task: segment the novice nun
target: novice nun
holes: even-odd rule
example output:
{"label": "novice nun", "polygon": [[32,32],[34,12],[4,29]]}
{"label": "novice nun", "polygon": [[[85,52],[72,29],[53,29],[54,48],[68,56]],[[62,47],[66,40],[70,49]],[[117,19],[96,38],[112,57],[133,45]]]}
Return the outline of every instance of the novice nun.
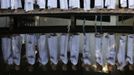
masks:
{"label": "novice nun", "polygon": [[69,0],[69,8],[73,9],[76,8],[80,8],[80,0]]}
{"label": "novice nun", "polygon": [[25,0],[25,4],[24,8],[26,12],[29,11],[30,11],[34,10],[34,6],[35,0]]}
{"label": "novice nun", "polygon": [[7,9],[11,7],[11,1],[9,0],[1,0],[1,9]]}

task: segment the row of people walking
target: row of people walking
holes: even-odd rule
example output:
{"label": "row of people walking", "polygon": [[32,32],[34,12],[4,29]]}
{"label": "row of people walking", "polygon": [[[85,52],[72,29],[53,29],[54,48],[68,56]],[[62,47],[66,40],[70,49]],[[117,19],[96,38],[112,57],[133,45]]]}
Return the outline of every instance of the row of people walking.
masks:
{"label": "row of people walking", "polygon": [[[124,34],[117,37],[117,35],[113,34],[98,34],[88,33],[84,35],[77,34],[73,34],[69,35],[70,34],[36,34],[18,34],[10,36],[5,36],[1,38],[2,40],[2,53],[3,51],[4,62],[9,65],[13,65],[14,64],[18,66],[20,65],[21,61],[21,53],[25,51],[25,55],[27,60],[27,63],[32,66],[33,65],[34,65],[36,61],[45,66],[49,61],[50,61],[53,66],[58,64],[60,60],[64,65],[67,65],[69,61],[73,64],[72,68],[78,64],[79,56],[80,52],[82,54],[82,58],[81,60],[83,64],[87,68],[89,68],[90,65],[98,64],[99,66],[103,66],[107,64],[109,64],[113,66],[116,65],[118,70],[123,70],[124,68],[128,63],[132,65],[134,64],[134,35],[132,34],[128,35],[124,35]],[[26,50],[22,50],[22,45],[25,45],[25,49]],[[70,54],[69,58],[68,56],[68,51]],[[35,57],[37,56],[37,53],[39,57]],[[38,60],[35,59],[37,58]]]}
{"label": "row of people walking", "polygon": [[[80,5],[82,2],[84,7],[84,10],[90,10],[91,8],[91,4],[94,4],[94,8],[100,9],[104,9],[102,8],[107,7],[107,9],[116,9],[116,8],[118,4],[117,5],[117,0],[83,0],[83,2],[81,0],[0,0],[1,2],[1,9],[6,9],[10,8],[14,10],[15,9],[22,8],[22,6],[24,6],[24,10],[26,11],[30,11],[34,10],[34,6],[35,4],[39,6],[40,9],[46,9],[46,7],[49,9],[54,8],[58,8],[58,3],[60,7],[60,9],[66,10],[76,8],[81,8]],[[134,9],[134,0],[119,0],[119,5],[124,8],[129,7],[127,8]]]}

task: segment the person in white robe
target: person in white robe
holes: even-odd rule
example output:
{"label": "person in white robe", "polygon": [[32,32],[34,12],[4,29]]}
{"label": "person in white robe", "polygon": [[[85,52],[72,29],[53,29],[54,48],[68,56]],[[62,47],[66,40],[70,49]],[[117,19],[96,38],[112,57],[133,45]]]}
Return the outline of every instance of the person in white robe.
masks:
{"label": "person in white robe", "polygon": [[22,4],[21,0],[11,0],[11,9],[15,9],[22,8]]}
{"label": "person in white robe", "polygon": [[57,0],[48,0],[47,7],[48,5],[48,9],[55,8],[57,8]]}
{"label": "person in white robe", "polygon": [[60,0],[60,9],[67,10],[68,8],[68,0]]}
{"label": "person in white robe", "polygon": [[66,66],[68,62],[68,55],[67,57],[68,47],[69,35],[67,34],[62,34],[60,37],[60,59],[64,65],[62,67],[63,70],[66,70],[67,69]]}
{"label": "person in white robe", "polygon": [[131,35],[128,35],[127,48],[127,56],[126,60],[129,66],[129,69],[132,70],[133,70],[133,66],[132,66],[134,63],[134,35],[133,34],[129,34]]}
{"label": "person in white robe", "polygon": [[126,43],[127,37],[123,35],[121,35],[119,41],[119,50],[117,55],[118,65],[117,69],[120,70],[124,70],[124,68],[126,65],[126,50],[125,52],[126,48]]}
{"label": "person in white robe", "polygon": [[11,1],[9,0],[1,0],[1,9],[7,9],[11,7]]}
{"label": "person in white robe", "polygon": [[95,0],[95,4],[94,8],[99,9],[103,9],[104,7],[104,0]]}
{"label": "person in white robe", "polygon": [[91,57],[90,50],[89,45],[90,47],[89,42],[90,44],[90,39],[89,34],[85,34],[83,37],[83,42],[84,40],[82,53],[83,58],[83,62],[84,66],[83,66],[87,72],[88,71],[91,69],[89,69],[91,64]]}
{"label": "person in white robe", "polygon": [[95,45],[96,43],[95,47],[96,45],[95,49],[96,53],[95,51],[96,59],[97,67],[97,71],[102,71],[102,67],[104,63],[103,61],[102,48],[102,34],[96,34],[95,37],[96,35],[95,40]]}
{"label": "person in white robe", "polygon": [[48,46],[50,58],[51,64],[52,69],[55,70],[56,70],[56,69],[58,62],[58,36],[56,35],[50,35],[50,37],[48,39]]}
{"label": "person in white robe", "polygon": [[13,35],[12,38],[12,45],[13,57],[13,61],[16,66],[15,67],[16,70],[19,70],[20,62],[21,58],[21,54],[22,42],[22,37],[19,35]]}
{"label": "person in white robe", "polygon": [[27,11],[31,11],[34,10],[34,6],[35,0],[25,0],[24,10],[27,12]]}
{"label": "person in white robe", "polygon": [[134,9],[134,0],[128,0],[128,5],[130,6],[127,6],[131,9]]}
{"label": "person in white robe", "polygon": [[12,50],[11,46],[12,48],[11,42],[11,38],[9,37],[2,37],[2,50],[5,63],[10,66],[11,65],[13,65],[13,60]]}
{"label": "person in white robe", "polygon": [[76,34],[78,35],[72,35],[70,38],[70,60],[72,64],[72,68],[73,70],[77,70],[76,67],[76,66],[78,63],[79,56],[80,46],[80,35]]}
{"label": "person in white robe", "polygon": [[69,0],[69,8],[73,9],[74,8],[80,8],[80,0]]}
{"label": "person in white robe", "polygon": [[33,65],[35,64],[35,60],[36,56],[35,54],[36,40],[36,36],[33,34],[26,34],[26,55],[28,63],[28,64]]}
{"label": "person in white robe", "polygon": [[45,9],[46,5],[46,0],[37,0],[37,4],[38,4],[40,9]]}
{"label": "person in white robe", "polygon": [[127,6],[127,0],[120,0],[120,5],[122,8],[126,8]]}
{"label": "person in white robe", "polygon": [[91,5],[90,7],[91,3],[91,0],[84,0],[84,10],[90,10],[91,9]]}
{"label": "person in white robe", "polygon": [[105,0],[105,5],[107,8],[108,9],[115,9],[116,7],[116,0]]}
{"label": "person in white robe", "polygon": [[47,44],[46,39],[47,41],[47,36],[45,35],[40,35],[38,39],[38,43],[39,57],[39,63],[41,63],[41,65],[46,66],[46,65],[48,62],[48,55]]}

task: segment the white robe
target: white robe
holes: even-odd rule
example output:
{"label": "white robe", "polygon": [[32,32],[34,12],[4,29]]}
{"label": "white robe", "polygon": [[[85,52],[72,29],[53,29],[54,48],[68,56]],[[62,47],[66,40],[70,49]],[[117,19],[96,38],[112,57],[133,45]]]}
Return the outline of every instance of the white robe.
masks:
{"label": "white robe", "polygon": [[90,44],[90,39],[88,38],[90,38],[88,34],[85,35],[83,40],[84,40],[83,48],[82,52],[83,56],[83,63],[86,64],[91,65],[91,59],[90,61],[91,55],[90,54],[90,50],[89,45],[90,47],[89,42]]}
{"label": "white robe", "polygon": [[39,56],[39,61],[42,65],[46,65],[48,62],[48,56],[47,43],[46,41],[47,37],[46,35],[40,35],[38,40],[38,44]]}
{"label": "white robe", "polygon": [[102,9],[100,8],[104,8],[104,0],[95,0],[95,8]]}
{"label": "white robe", "polygon": [[134,9],[134,0],[128,0],[128,2],[129,6],[128,6],[130,9]]}
{"label": "white robe", "polygon": [[90,6],[91,0],[84,0],[84,10],[90,10],[92,8]]}
{"label": "white robe", "polygon": [[105,0],[105,5],[107,8],[108,9],[115,9],[116,7],[116,0]]}
{"label": "white robe", "polygon": [[12,44],[13,58],[14,64],[19,65],[20,65],[21,56],[21,52],[22,42],[22,37],[18,35],[16,36],[12,36]]}
{"label": "white robe", "polygon": [[120,3],[121,7],[127,7],[127,0],[120,0]]}
{"label": "white robe", "polygon": [[126,54],[126,50],[125,52],[126,48],[126,36],[120,36],[119,46],[119,50],[117,55],[118,63],[119,63],[118,70],[123,70],[124,66],[125,68],[126,62],[125,56]]}
{"label": "white robe", "polygon": [[127,50],[127,57],[126,61],[130,63],[131,64],[133,64],[134,62],[134,35],[128,35]]}
{"label": "white robe", "polygon": [[46,5],[48,5],[48,9],[55,8],[57,8],[57,0],[48,0],[48,4]]}
{"label": "white robe", "polygon": [[60,0],[60,9],[64,9],[67,10],[68,8],[68,0]]}
{"label": "white robe", "polygon": [[102,49],[102,36],[101,35],[97,35],[95,38],[96,48],[95,46],[96,52],[96,62],[102,66],[104,64],[103,60]]}
{"label": "white robe", "polygon": [[3,55],[5,63],[9,64],[7,65],[12,65],[13,63],[12,49],[11,46],[11,38],[7,37],[3,37],[2,40],[2,47]]}
{"label": "white robe", "polygon": [[80,0],[69,0],[69,8],[80,8]]}
{"label": "white robe", "polygon": [[27,60],[30,65],[34,65],[35,63],[36,54],[35,53],[36,40],[36,36],[33,34],[27,34],[26,37],[26,54]]}
{"label": "white robe", "polygon": [[24,6],[25,11],[29,11],[34,10],[34,2],[35,4],[34,0],[25,0],[25,8]]}
{"label": "white robe", "polygon": [[9,0],[1,0],[1,9],[7,9],[11,7],[11,1]]}
{"label": "white robe", "polygon": [[68,63],[67,51],[68,49],[68,40],[69,42],[68,37],[69,39],[68,35],[69,37],[68,33],[67,35],[61,35],[60,38],[60,61],[61,59],[63,63],[66,64]]}
{"label": "white robe", "polygon": [[80,44],[80,35],[72,35],[70,38],[70,58],[71,62],[73,65],[77,65],[78,63],[79,56]]}
{"label": "white robe", "polygon": [[116,57],[116,52],[115,45],[116,47],[115,35],[114,34],[112,35],[108,35],[108,52],[107,59],[109,64],[114,65],[115,65]]}
{"label": "white robe", "polygon": [[15,9],[22,8],[22,4],[21,0],[11,0],[11,9]]}
{"label": "white robe", "polygon": [[45,9],[46,4],[46,0],[37,0],[37,4],[38,4],[40,9]]}
{"label": "white robe", "polygon": [[51,63],[57,65],[58,63],[58,37],[56,36],[50,36],[48,39],[48,47],[50,55],[50,59]]}

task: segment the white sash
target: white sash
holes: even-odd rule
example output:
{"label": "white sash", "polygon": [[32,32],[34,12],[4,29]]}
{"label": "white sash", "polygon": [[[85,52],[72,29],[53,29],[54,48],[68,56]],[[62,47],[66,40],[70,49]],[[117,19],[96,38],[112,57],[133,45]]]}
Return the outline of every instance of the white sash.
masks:
{"label": "white sash", "polygon": [[29,11],[34,10],[34,0],[25,0],[25,11]]}
{"label": "white sash", "polygon": [[44,9],[45,9],[46,4],[46,0],[37,0],[37,4],[39,5],[39,8]]}
{"label": "white sash", "polygon": [[126,63],[125,56],[126,42],[126,36],[120,36],[120,40],[119,44],[120,44],[119,46],[119,50],[117,56],[118,61],[119,65],[118,68],[119,70],[123,70],[124,66],[125,68]]}
{"label": "white sash", "polygon": [[83,49],[82,54],[83,52],[83,63],[86,64],[91,65],[90,54],[89,42],[90,44],[89,40],[90,42],[89,38],[90,38],[88,34],[87,33],[84,37],[84,42]]}
{"label": "white sash", "polygon": [[55,64],[56,66],[58,63],[58,37],[56,36],[50,36],[48,39],[48,46],[50,55],[50,59],[51,63]]}
{"label": "white sash", "polygon": [[95,46],[96,50],[96,62],[101,65],[103,65],[103,61],[102,48],[102,36],[99,35],[98,37],[98,35],[94,38],[96,38],[95,41],[96,39],[95,44],[96,42],[96,48]]}
{"label": "white sash", "polygon": [[67,52],[68,48],[68,35],[61,35],[60,38],[60,58],[64,64],[67,64],[68,62]]}
{"label": "white sash", "polygon": [[108,9],[115,9],[116,7],[116,0],[105,0],[105,5],[107,8]]}
{"label": "white sash", "polygon": [[39,56],[39,61],[41,64],[46,65],[48,62],[48,53],[46,41],[46,35],[40,35],[38,40],[38,44]]}
{"label": "white sash", "polygon": [[69,0],[69,8],[80,8],[80,0]]}
{"label": "white sash", "polygon": [[112,65],[115,65],[116,58],[116,54],[115,45],[116,44],[115,41],[115,35],[108,35],[108,53],[107,60],[108,58],[108,63]]}
{"label": "white sash", "polygon": [[120,0],[120,3],[121,7],[127,7],[127,0]]}
{"label": "white sash", "polygon": [[22,6],[21,0],[11,0],[11,9],[15,9],[23,7]]}
{"label": "white sash", "polygon": [[127,50],[127,57],[126,61],[127,61],[131,64],[133,64],[134,62],[133,63],[134,59],[134,50],[133,52],[134,48],[133,45],[134,47],[133,43],[134,45],[134,36],[132,35],[128,35]]}
{"label": "white sash", "polygon": [[48,9],[55,8],[57,8],[57,0],[48,0],[48,4],[46,5],[48,5]]}
{"label": "white sash", "polygon": [[104,8],[104,0],[95,0],[95,8],[102,9],[100,8]]}
{"label": "white sash", "polygon": [[19,65],[20,65],[21,55],[21,50],[22,44],[22,40],[21,36],[17,35],[18,36],[12,36],[12,44],[13,58],[14,64]]}
{"label": "white sash", "polygon": [[71,54],[70,58],[71,62],[73,65],[77,65],[78,63],[79,55],[80,41],[80,35],[72,35],[70,38],[70,56]]}
{"label": "white sash", "polygon": [[68,9],[68,0],[60,0],[60,9]]}
{"label": "white sash", "polygon": [[5,37],[3,37],[2,40],[2,48],[4,60],[8,65],[12,65],[13,63],[13,59],[11,47],[11,38]]}
{"label": "white sash", "polygon": [[26,54],[27,60],[30,65],[34,65],[35,63],[35,57],[36,59],[35,50],[36,40],[36,36],[33,34],[29,35],[31,34],[27,34],[26,37]]}
{"label": "white sash", "polygon": [[134,0],[128,0],[129,7],[130,9],[134,9]]}
{"label": "white sash", "polygon": [[7,9],[11,7],[11,1],[9,0],[1,0],[1,8],[3,9]]}
{"label": "white sash", "polygon": [[84,0],[84,10],[90,10],[91,6],[90,8],[90,4],[91,0]]}

